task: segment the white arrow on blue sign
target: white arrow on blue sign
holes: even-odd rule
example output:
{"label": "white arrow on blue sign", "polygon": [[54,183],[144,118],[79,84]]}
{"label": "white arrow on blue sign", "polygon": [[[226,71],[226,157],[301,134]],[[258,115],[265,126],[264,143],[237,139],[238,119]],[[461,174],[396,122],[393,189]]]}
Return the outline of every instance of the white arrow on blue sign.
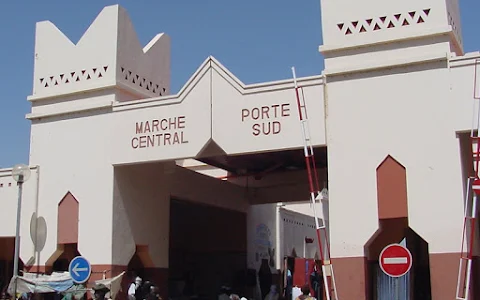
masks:
{"label": "white arrow on blue sign", "polygon": [[81,256],[77,256],[70,262],[69,267],[69,273],[75,283],[80,284],[87,282],[91,275],[91,266],[88,260]]}

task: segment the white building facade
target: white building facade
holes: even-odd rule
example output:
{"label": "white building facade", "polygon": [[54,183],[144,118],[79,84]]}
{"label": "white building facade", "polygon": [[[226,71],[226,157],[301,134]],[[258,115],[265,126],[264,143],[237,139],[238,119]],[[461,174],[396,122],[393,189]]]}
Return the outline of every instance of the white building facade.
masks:
{"label": "white building facade", "polygon": [[[245,214],[252,204],[304,201],[309,195],[303,160],[303,144],[292,80],[245,85],[212,57],[207,58],[177,95],[170,94],[170,37],[162,32],[142,49],[125,9],[110,5],[102,11],[76,45],[49,21],[37,23],[33,93],[28,99],[33,107],[27,117],[31,122],[30,164],[33,176],[25,185],[21,232],[21,258],[27,270],[49,271],[57,260],[79,254],[88,258],[96,272],[108,270],[114,275],[128,269],[135,254],[148,275],[166,286],[170,269],[171,199],[175,198]],[[378,255],[384,246],[405,239],[413,255],[416,279],[412,281],[416,299],[426,294],[435,300],[455,298],[467,176],[473,175],[473,156],[469,136],[472,125],[473,84],[480,59],[480,53],[463,54],[458,2],[454,0],[403,1],[396,3],[381,1],[322,0],[322,21],[324,44],[318,49],[325,56],[325,69],[322,75],[298,79],[308,108],[312,142],[316,149],[320,182],[328,182],[330,246],[339,299],[377,299],[375,272],[378,267]],[[1,215],[0,237],[15,237],[16,188],[8,170],[0,170],[0,199],[6,199]],[[45,219],[46,244],[36,252],[31,238],[31,215]],[[223,251],[247,251],[247,246],[222,243]],[[219,169],[190,164],[191,158]],[[478,276],[471,292],[479,296]],[[231,231],[245,233],[241,222]]]}

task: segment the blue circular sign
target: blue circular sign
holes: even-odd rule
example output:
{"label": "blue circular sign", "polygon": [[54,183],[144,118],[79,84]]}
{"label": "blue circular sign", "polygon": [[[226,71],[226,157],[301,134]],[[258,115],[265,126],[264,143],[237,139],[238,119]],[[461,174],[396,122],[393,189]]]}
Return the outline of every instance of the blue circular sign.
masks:
{"label": "blue circular sign", "polygon": [[77,256],[70,262],[69,267],[69,273],[72,278],[74,283],[81,284],[85,283],[90,278],[91,274],[91,266],[88,260],[81,256]]}

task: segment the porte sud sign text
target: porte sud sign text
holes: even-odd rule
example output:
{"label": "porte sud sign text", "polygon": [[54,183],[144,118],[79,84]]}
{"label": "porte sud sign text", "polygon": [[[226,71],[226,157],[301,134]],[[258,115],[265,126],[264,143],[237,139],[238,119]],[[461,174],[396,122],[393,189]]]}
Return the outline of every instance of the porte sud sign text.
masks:
{"label": "porte sud sign text", "polygon": [[255,107],[250,109],[244,108],[241,112],[241,118],[242,122],[249,121],[253,121],[252,129],[252,133],[254,136],[265,135],[273,135],[277,134],[281,132],[281,123],[278,119],[290,116],[290,103],[285,103],[283,104],[276,104],[268,106]]}
{"label": "porte sud sign text", "polygon": [[131,139],[131,147],[134,149],[154,147],[189,143],[185,138],[183,129],[185,129],[186,117],[184,116],[178,116],[176,117],[156,119],[145,121],[135,123],[135,132],[136,136]]}

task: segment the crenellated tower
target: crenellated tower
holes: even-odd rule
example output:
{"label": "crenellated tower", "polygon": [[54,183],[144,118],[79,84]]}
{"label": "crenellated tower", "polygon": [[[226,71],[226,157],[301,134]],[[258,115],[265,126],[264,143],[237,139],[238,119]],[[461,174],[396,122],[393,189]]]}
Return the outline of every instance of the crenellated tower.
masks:
{"label": "crenellated tower", "polygon": [[[140,43],[126,11],[117,4],[103,9],[78,42],[75,44],[58,29],[53,23],[46,21],[37,23],[36,32],[34,74],[33,93],[28,98],[32,103],[32,117],[54,114],[59,114],[98,108],[108,105],[113,101],[122,101],[162,96],[170,94],[170,38],[164,33],[157,34],[144,48]],[[43,105],[48,100],[49,105]]]}
{"label": "crenellated tower", "polygon": [[369,0],[362,1],[340,0],[321,0],[323,44],[318,50],[325,55],[326,74],[331,73],[341,73],[372,68],[386,67],[439,58],[463,54],[463,48],[458,0],[427,0],[419,1],[415,0],[395,1]]}

